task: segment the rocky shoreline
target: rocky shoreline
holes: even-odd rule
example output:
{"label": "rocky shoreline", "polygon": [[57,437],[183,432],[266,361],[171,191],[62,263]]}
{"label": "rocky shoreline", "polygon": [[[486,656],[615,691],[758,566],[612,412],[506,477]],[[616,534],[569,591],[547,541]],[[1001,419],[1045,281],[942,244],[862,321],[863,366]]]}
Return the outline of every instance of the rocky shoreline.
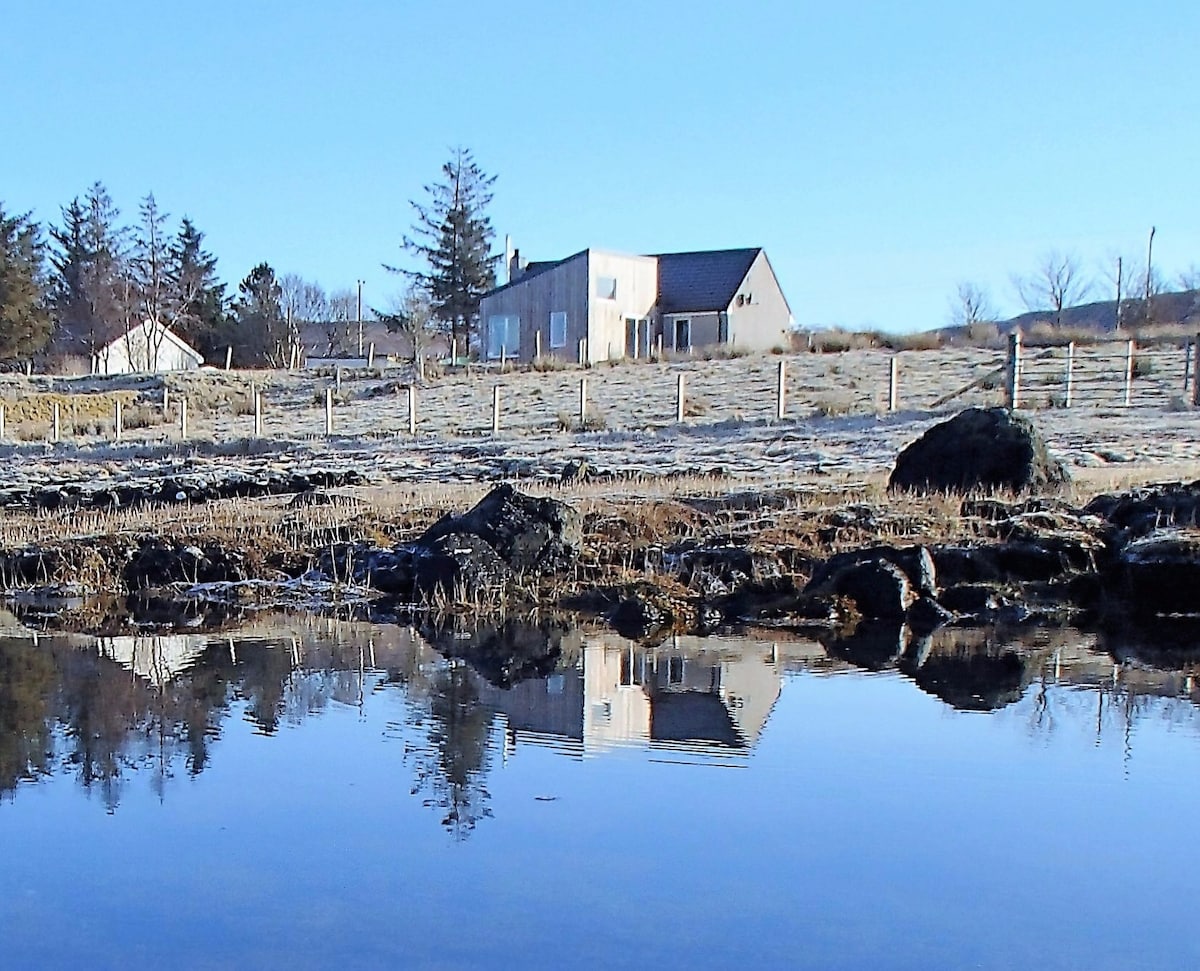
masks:
{"label": "rocky shoreline", "polygon": [[[996,461],[999,445],[975,448],[1008,479],[966,481],[967,472],[927,453],[921,467],[946,471],[963,490],[927,483],[923,490],[893,479],[891,492],[875,502],[836,502],[809,509],[789,490],[641,500],[635,506],[592,499],[584,511],[560,497],[529,495],[508,482],[495,487],[468,511],[423,518],[420,511],[387,530],[366,509],[355,512],[355,476],[320,472],[198,493],[167,477],[139,493],[112,499],[127,508],[168,503],[180,508],[229,498],[251,507],[265,497],[292,495],[278,511],[275,532],[209,522],[208,529],[149,523],[0,547],[0,590],[16,614],[30,624],[99,631],[127,628],[219,625],[238,613],[284,607],[345,610],[377,618],[451,616],[477,619],[562,612],[605,620],[624,635],[646,642],[673,632],[709,632],[756,626],[825,631],[831,642],[879,641],[878,651],[903,651],[943,626],[992,624],[1125,624],[1192,616],[1200,568],[1200,482],[1163,484],[1093,497],[1078,507],[1061,494],[1065,482],[1028,423],[975,409],[962,414],[991,435],[1014,437],[1017,457]],[[962,434],[947,437],[944,424],[933,429],[959,457],[971,450]],[[49,516],[96,506],[68,495]],[[328,508],[327,521],[311,514]]]}

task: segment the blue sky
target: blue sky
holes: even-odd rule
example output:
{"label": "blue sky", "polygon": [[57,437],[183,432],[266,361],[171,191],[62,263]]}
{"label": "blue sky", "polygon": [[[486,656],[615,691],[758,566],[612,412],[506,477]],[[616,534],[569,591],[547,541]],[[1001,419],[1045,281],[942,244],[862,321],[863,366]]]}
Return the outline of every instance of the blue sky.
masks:
{"label": "blue sky", "polygon": [[949,296],[961,279],[985,285],[1003,312],[1021,311],[1009,281],[1051,248],[1077,252],[1091,273],[1118,254],[1140,262],[1153,223],[1156,264],[1169,277],[1200,261],[1200,81],[1195,61],[1200,5],[1176,2],[766,3],[498,0],[492,3],[313,2],[0,2],[6,128],[0,160],[0,203],[54,222],[62,205],[100,178],[129,218],[147,190],[175,217],[188,214],[205,234],[224,278],[233,284],[261,259],[339,289],[363,278],[365,303],[382,307],[401,284],[380,265],[406,261],[398,247],[416,199],[456,145],[466,145],[497,180],[491,214],[500,247],[506,232],[531,260],[564,256],[588,246],[635,252],[764,245],[801,324],[913,330],[946,324]]}

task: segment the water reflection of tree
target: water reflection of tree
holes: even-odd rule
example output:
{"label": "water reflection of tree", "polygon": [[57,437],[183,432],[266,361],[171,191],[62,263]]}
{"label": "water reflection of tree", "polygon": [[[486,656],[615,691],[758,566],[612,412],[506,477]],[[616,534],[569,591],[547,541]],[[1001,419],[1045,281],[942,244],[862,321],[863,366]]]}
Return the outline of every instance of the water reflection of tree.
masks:
{"label": "water reflection of tree", "polygon": [[0,641],[0,795],[15,789],[18,783],[36,778],[49,771],[53,753],[50,712],[50,701],[56,681],[54,665],[46,654],[24,641],[5,639]]}
{"label": "water reflection of tree", "polygon": [[451,661],[434,672],[422,706],[413,713],[413,724],[425,734],[425,744],[416,748],[416,779],[412,791],[414,795],[426,793],[425,805],[440,808],[444,813],[442,823],[458,840],[467,837],[480,819],[491,816],[490,795],[485,783],[490,766],[489,741],[495,716],[481,701],[473,673],[462,661]]}

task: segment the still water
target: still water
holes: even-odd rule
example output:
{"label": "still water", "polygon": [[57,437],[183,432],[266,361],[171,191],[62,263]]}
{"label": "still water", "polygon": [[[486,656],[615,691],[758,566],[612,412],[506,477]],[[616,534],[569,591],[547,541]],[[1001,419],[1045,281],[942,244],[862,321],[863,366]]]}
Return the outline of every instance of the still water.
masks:
{"label": "still water", "polygon": [[279,615],[222,635],[95,639],[8,631],[0,643],[0,967],[846,967],[1196,967],[1200,946],[1189,929],[1198,899],[1190,843],[1200,795],[1200,704],[1187,651],[1136,653],[1083,632],[944,631],[917,645],[886,631],[836,643],[773,634],[669,640],[651,650],[605,632],[528,628],[423,635],[408,628]]}

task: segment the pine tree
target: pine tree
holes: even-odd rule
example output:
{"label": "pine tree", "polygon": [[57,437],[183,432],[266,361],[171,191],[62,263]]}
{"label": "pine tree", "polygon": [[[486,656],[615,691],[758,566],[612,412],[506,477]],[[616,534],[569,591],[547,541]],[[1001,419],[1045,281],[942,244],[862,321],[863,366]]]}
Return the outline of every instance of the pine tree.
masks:
{"label": "pine tree", "polygon": [[495,283],[495,256],[490,252],[494,233],[485,211],[492,198],[491,188],[497,177],[485,175],[468,150],[459,148],[442,169],[443,181],[423,187],[428,199],[425,203],[410,201],[417,216],[410,235],[403,238],[403,248],[424,262],[426,269],[414,271],[385,266],[389,271],[402,273],[429,297],[434,316],[456,341],[461,337],[469,339],[477,328],[480,299]]}
{"label": "pine tree", "polygon": [[293,351],[298,345],[291,321],[285,321],[283,313],[283,290],[272,267],[264,262],[255,266],[239,285],[239,295],[234,306],[238,341],[235,346],[240,360],[246,363],[276,367],[283,367],[289,364]]}
{"label": "pine tree", "polygon": [[101,182],[95,182],[82,201],[77,197],[62,210],[63,224],[50,230],[57,248],[51,261],[54,269],[53,302],[58,331],[55,338],[60,350],[94,357],[97,351],[118,334],[127,315],[126,289],[126,231],[117,224],[119,213]]}
{"label": "pine tree", "polygon": [[51,333],[51,317],[49,312],[44,267],[44,247],[37,224],[30,221],[28,214],[8,217],[0,203],[0,359],[12,359],[37,353],[45,347]]}
{"label": "pine tree", "polygon": [[219,359],[227,337],[228,310],[224,284],[217,279],[215,257],[203,249],[203,235],[185,215],[168,255],[168,275],[179,302],[179,312],[176,324],[177,331],[209,360]]}

